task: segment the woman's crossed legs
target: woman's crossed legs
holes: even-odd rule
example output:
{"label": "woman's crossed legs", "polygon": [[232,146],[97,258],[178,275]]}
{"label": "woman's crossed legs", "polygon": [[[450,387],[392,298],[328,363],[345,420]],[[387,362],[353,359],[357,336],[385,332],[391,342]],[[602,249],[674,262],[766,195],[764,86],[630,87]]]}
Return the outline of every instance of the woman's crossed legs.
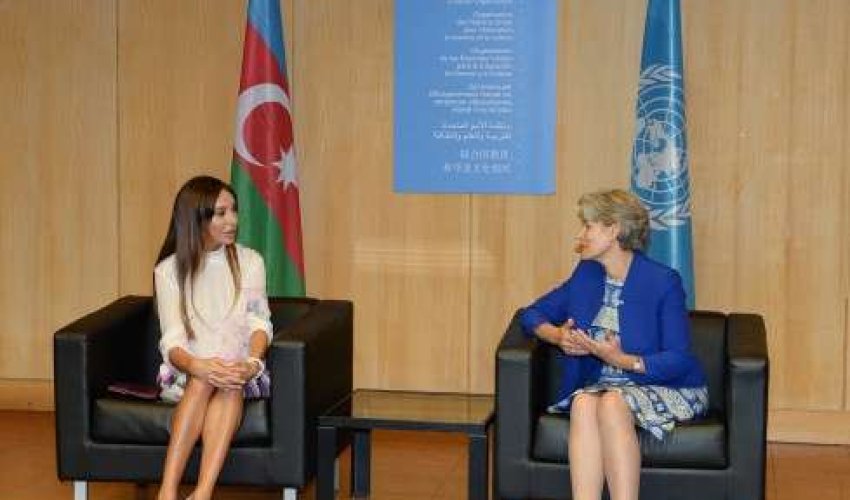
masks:
{"label": "woman's crossed legs", "polygon": [[199,379],[192,377],[187,384],[182,399],[178,404],[172,419],[172,426],[161,486],[158,494],[158,500],[176,500],[179,485],[189,456],[198,438],[202,436],[203,446],[198,482],[196,488],[191,497],[194,500],[205,500],[211,498],[215,483],[228,451],[231,440],[241,422],[243,402],[242,390],[219,389]]}
{"label": "woman's crossed legs", "polygon": [[573,496],[575,500],[597,500],[601,498],[603,481],[607,482],[612,500],[638,500],[640,472],[640,451],[632,412],[618,391],[606,391],[598,393],[582,393],[575,396],[571,404],[569,447],[569,459]]}

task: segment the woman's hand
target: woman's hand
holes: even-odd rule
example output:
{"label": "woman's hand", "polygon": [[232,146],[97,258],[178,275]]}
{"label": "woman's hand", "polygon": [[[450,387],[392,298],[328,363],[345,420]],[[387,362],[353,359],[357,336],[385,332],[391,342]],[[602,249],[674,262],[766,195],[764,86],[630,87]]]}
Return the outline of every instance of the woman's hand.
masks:
{"label": "woman's hand", "polygon": [[611,365],[620,367],[625,354],[621,348],[619,337],[607,331],[604,340],[596,342],[597,346],[595,355],[607,363]]}
{"label": "woman's hand", "polygon": [[626,355],[622,350],[619,337],[608,330],[603,340],[597,341],[592,338],[584,332],[579,330],[577,333],[577,341],[593,355],[610,365],[619,367],[623,367],[623,361]]}
{"label": "woman's hand", "polygon": [[246,359],[234,363],[234,372],[240,379],[243,385],[251,380],[260,373],[260,367],[257,363],[251,362]]}
{"label": "woman's hand", "polygon": [[575,327],[574,319],[569,318],[566,323],[559,328],[559,338],[557,343],[564,353],[571,355],[581,356],[591,353],[584,341],[583,343],[582,335],[586,337],[583,331]]}
{"label": "woman's hand", "polygon": [[234,368],[234,363],[225,361],[220,358],[195,358],[190,365],[190,374],[195,377],[207,382],[217,388],[224,389],[240,389],[244,383],[239,370]]}

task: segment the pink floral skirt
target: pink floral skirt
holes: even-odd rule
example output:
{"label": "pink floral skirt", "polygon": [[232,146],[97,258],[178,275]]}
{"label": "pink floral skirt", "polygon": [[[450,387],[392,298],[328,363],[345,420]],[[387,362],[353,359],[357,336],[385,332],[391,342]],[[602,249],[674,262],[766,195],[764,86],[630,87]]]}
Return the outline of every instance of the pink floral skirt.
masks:
{"label": "pink floral skirt", "polygon": [[[160,365],[157,377],[157,383],[160,388],[160,398],[165,401],[174,402],[179,402],[183,395],[188,379],[186,374],[164,363]],[[243,396],[247,399],[253,399],[268,398],[270,395],[270,390],[271,382],[269,373],[266,368],[261,374],[246,383],[243,387]]]}

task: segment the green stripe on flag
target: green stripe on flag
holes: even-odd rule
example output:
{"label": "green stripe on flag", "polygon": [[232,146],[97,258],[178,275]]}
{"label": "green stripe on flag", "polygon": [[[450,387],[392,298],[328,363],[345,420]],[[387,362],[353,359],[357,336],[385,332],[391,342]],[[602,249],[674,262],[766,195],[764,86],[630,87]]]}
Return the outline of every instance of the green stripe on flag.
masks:
{"label": "green stripe on flag", "polygon": [[272,296],[305,296],[305,283],[295,264],[283,246],[283,237],[279,221],[274,217],[250,178],[239,164],[234,161],[231,166],[232,183],[238,199],[240,217],[238,229],[238,242],[261,253],[265,261],[267,285],[267,295]]}

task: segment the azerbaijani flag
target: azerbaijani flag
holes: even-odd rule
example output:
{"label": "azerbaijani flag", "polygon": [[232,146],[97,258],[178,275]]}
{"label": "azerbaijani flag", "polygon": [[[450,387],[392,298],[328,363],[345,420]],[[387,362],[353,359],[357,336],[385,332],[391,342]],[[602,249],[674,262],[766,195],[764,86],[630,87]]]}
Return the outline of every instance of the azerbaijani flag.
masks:
{"label": "azerbaijani flag", "polygon": [[280,11],[278,0],[249,0],[241,76],[237,106],[236,127],[231,174],[232,184],[239,200],[239,242],[260,252],[265,260],[267,276],[267,293],[271,296],[304,296],[305,283],[299,198],[289,92],[286,71]]}

